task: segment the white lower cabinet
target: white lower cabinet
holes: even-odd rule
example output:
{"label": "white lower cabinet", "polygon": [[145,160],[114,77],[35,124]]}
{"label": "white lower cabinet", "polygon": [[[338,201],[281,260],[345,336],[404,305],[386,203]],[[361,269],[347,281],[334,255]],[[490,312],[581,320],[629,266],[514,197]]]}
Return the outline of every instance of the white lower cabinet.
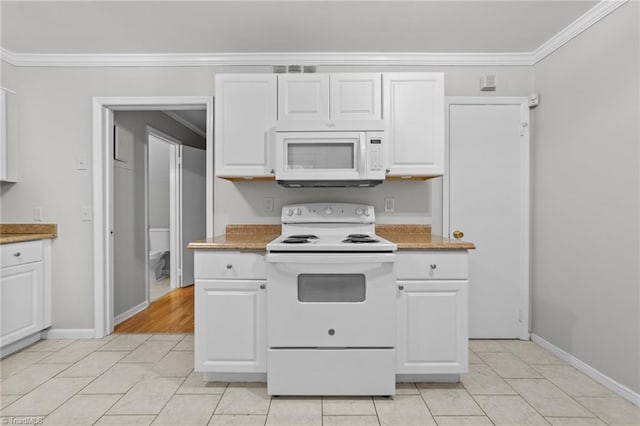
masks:
{"label": "white lower cabinet", "polygon": [[[468,371],[468,300],[467,251],[442,253],[424,252],[398,252],[398,276],[404,278],[398,281],[398,320],[397,375],[459,374]],[[446,273],[441,275],[457,277],[454,279],[432,279],[428,276],[437,276],[446,269]],[[416,265],[422,265],[423,274],[416,271]],[[452,265],[457,265],[456,270],[451,269]]]}
{"label": "white lower cabinet", "polygon": [[[255,253],[204,250],[195,252],[195,267],[195,371],[222,374],[222,376],[209,376],[215,379],[230,379],[224,374],[235,373],[266,373],[266,284],[265,277],[259,274],[246,280],[251,269],[242,270],[243,266],[250,265],[258,271],[264,271],[264,268],[256,267],[256,263],[265,257]],[[228,279],[234,269],[239,269],[238,274],[245,279]],[[224,268],[216,268],[211,266],[219,264],[221,259],[224,264]]]}
{"label": "white lower cabinet", "polygon": [[0,349],[3,356],[16,351],[29,344],[40,339],[40,332],[44,329],[51,326],[51,293],[50,270],[50,240],[33,241],[5,244],[0,247]]}

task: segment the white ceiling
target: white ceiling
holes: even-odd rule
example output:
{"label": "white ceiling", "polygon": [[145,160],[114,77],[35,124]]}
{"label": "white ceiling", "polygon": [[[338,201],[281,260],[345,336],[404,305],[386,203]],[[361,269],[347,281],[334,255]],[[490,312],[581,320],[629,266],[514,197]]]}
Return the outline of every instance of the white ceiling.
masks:
{"label": "white ceiling", "polygon": [[382,1],[152,1],[130,1],[119,2],[111,1],[76,1],[64,2],[1,1],[1,46],[15,53],[216,53],[241,52],[531,52],[596,4],[597,1]]}

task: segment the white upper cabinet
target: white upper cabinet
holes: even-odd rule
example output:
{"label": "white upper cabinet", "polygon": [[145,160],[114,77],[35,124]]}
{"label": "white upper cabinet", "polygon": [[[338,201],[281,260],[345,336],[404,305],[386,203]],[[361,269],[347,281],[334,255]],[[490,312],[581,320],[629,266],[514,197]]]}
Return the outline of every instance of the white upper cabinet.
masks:
{"label": "white upper cabinet", "polygon": [[342,74],[330,74],[330,115],[331,120],[382,120],[381,89],[381,74],[377,73],[346,73]]}
{"label": "white upper cabinet", "polygon": [[221,74],[216,76],[215,101],[215,175],[219,177],[257,177],[272,176],[271,156],[272,152],[270,131],[274,127],[277,116],[277,79],[275,74]]}
{"label": "white upper cabinet", "polygon": [[383,112],[385,123],[385,134],[387,149],[386,157],[388,176],[439,176],[444,174],[444,73],[383,73]]}
{"label": "white upper cabinet", "polygon": [[321,122],[347,120],[378,120],[382,119],[381,110],[381,73],[340,73],[336,74],[283,74],[278,76],[278,121],[293,121],[300,120]]}
{"label": "white upper cabinet", "polygon": [[278,120],[314,120],[325,121],[329,120],[329,74],[284,74],[278,76]]}

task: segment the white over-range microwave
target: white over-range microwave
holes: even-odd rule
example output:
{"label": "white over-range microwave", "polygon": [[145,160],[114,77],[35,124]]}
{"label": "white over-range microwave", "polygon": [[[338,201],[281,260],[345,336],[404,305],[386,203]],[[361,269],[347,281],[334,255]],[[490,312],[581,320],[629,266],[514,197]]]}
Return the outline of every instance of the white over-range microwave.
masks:
{"label": "white over-range microwave", "polygon": [[342,126],[333,127],[328,130],[290,130],[276,129],[275,170],[277,183],[286,187],[371,187],[382,183],[385,177],[384,162],[385,141],[381,123],[373,122],[365,126],[359,126],[359,130],[353,130],[354,127]]}

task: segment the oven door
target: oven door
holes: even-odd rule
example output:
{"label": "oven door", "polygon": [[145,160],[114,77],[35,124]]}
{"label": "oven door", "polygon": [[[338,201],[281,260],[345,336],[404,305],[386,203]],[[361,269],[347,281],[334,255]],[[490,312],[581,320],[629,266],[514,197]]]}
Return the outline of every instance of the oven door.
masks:
{"label": "oven door", "polygon": [[396,337],[396,324],[395,255],[391,253],[270,253],[267,257],[267,311],[268,347],[273,348],[299,348],[322,347],[328,348],[369,347],[395,347]]}
{"label": "oven door", "polygon": [[320,181],[343,180],[360,180],[366,177],[363,169],[365,161],[365,132],[281,132],[276,135],[276,180],[281,181],[296,181],[305,180]]}

